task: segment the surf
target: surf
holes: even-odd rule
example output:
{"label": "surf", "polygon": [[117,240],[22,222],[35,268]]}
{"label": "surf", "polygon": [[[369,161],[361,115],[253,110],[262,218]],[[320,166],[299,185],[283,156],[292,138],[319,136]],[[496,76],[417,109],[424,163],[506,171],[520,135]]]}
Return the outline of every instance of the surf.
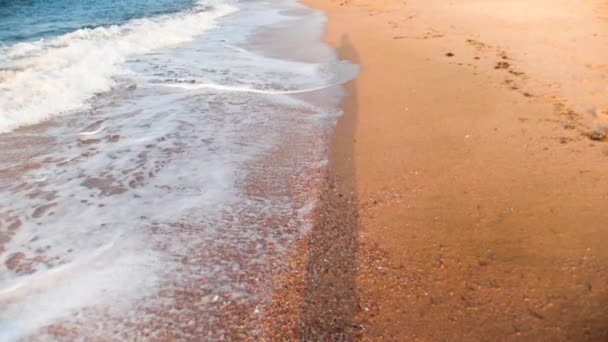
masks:
{"label": "surf", "polygon": [[[0,87],[31,79],[31,89],[4,88],[23,97],[7,102],[7,93],[0,93],[4,108],[13,105],[13,121],[5,122],[6,133],[0,134],[0,324],[0,340],[35,339],[56,340],[57,327],[82,338],[141,339],[145,330],[160,334],[175,333],[175,339],[223,339],[234,329],[251,324],[253,331],[268,299],[274,266],[280,266],[288,246],[311,226],[320,181],[327,163],[326,137],[341,113],[342,84],[356,75],[357,67],[338,58],[336,53],[320,41],[324,16],[291,0],[274,3],[253,0],[233,3],[239,9],[217,3],[194,10],[133,20],[121,25],[87,28],[41,42],[28,42],[9,47],[11,65],[2,67],[16,71],[2,81]],[[311,34],[288,40],[278,38],[285,27],[305,28]],[[295,44],[307,50],[306,57],[279,54]],[[243,315],[231,316],[236,307]]]}
{"label": "surf", "polygon": [[10,131],[18,127],[43,121],[54,116],[84,110],[90,107],[89,101],[94,95],[109,91],[119,84],[115,77],[120,74],[129,74],[130,70],[125,67],[125,62],[135,57],[188,42],[207,31],[214,28],[216,20],[237,10],[234,6],[218,1],[200,1],[195,8],[187,11],[152,17],[131,20],[123,24],[81,29],[55,37],[32,42],[22,42],[0,48],[0,68],[8,71],[0,72],[0,133]]}

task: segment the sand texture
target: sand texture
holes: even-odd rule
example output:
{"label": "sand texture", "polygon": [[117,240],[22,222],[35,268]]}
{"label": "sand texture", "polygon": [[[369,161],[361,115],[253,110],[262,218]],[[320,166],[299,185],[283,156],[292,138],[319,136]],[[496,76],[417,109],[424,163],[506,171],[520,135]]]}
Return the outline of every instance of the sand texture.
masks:
{"label": "sand texture", "polygon": [[307,0],[307,4],[325,10],[329,18],[326,40],[339,49],[342,57],[362,65],[362,73],[351,84],[344,105],[346,112],[334,136],[328,182],[314,231],[299,246],[283,290],[277,292],[274,305],[289,318],[274,321],[284,337],[308,340],[483,341],[521,340],[572,341],[608,341],[608,144],[607,140],[608,108],[608,6],[604,1],[544,0],[469,0],[455,1],[433,0]]}

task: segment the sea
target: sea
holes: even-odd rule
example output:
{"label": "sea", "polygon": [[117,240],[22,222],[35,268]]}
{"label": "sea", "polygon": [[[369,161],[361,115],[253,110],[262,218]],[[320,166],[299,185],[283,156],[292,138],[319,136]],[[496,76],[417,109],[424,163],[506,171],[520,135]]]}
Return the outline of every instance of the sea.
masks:
{"label": "sea", "polygon": [[293,0],[0,0],[0,341],[159,341],[261,339],[273,289],[294,241],[304,236],[314,223],[314,213],[327,164],[329,138],[342,112],[339,105],[345,94],[344,83],[354,78],[359,67],[339,58],[337,52],[322,41],[326,16]]}

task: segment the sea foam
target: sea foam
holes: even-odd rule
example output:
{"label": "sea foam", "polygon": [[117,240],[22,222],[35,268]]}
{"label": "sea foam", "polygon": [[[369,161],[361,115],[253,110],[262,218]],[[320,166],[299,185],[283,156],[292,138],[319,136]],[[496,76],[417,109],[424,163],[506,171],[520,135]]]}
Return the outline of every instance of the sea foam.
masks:
{"label": "sea foam", "polygon": [[236,7],[217,1],[200,2],[194,9],[180,13],[133,20],[124,24],[90,29],[85,28],[61,36],[35,42],[24,42],[0,48],[0,132],[5,132],[20,126],[39,122],[55,115],[85,108],[89,99],[95,94],[110,90],[117,83],[113,78],[118,72],[125,73],[124,64],[131,56],[144,54],[190,41],[195,37],[214,27],[215,19],[235,11]]}
{"label": "sea foam", "polygon": [[[11,61],[23,63],[5,74],[6,83],[27,75],[37,75],[40,84],[71,80],[59,74],[48,78],[34,72],[37,62],[72,46],[111,47],[110,51],[129,51],[111,63],[99,62],[106,69],[89,71],[111,85],[107,92],[92,91],[73,102],[72,116],[49,110],[31,122],[56,114],[52,125],[36,125],[0,134],[0,341],[25,339],[48,340],[98,339],[119,340],[174,340],[226,339],[228,330],[242,325],[240,319],[260,320],[272,276],[290,243],[310,226],[309,217],[314,212],[317,184],[325,167],[327,135],[341,112],[339,106],[343,84],[356,75],[357,67],[337,59],[336,52],[320,42],[323,15],[289,0],[270,4],[262,1],[239,2],[236,14],[198,24],[190,21],[207,17],[214,10],[138,20],[122,26],[80,32],[63,36],[70,44],[40,42],[12,47]],[[139,24],[166,27],[172,32],[183,31],[167,23],[191,27],[201,25],[204,35],[176,34],[184,43],[157,42],[151,39],[146,49],[130,50],[131,34],[147,40]],[[293,41],[259,39],[258,32],[275,34],[295,25],[312,36]],[[308,50],[309,56],[289,58],[277,53],[273,48],[285,48],[289,42]],[[89,34],[96,30],[100,38],[90,39]],[[11,128],[26,123],[18,120]],[[221,14],[235,10],[228,6]]]}

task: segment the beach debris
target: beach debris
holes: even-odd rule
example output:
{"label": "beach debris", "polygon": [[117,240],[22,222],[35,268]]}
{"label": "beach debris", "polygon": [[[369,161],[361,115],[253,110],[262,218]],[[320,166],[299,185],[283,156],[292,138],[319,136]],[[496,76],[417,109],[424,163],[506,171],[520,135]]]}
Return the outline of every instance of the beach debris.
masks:
{"label": "beach debris", "polygon": [[536,318],[541,320],[545,319],[544,315],[540,314],[538,311],[534,311],[536,310],[530,308],[529,311],[530,315]]}
{"label": "beach debris", "polygon": [[508,62],[500,61],[502,62],[498,62],[494,68],[498,70],[501,69],[507,69],[511,66],[510,65]]}
{"label": "beach debris", "polygon": [[445,54],[445,56],[450,57],[454,57],[454,54],[451,52],[449,52]]}
{"label": "beach debris", "polygon": [[473,39],[467,39],[466,42],[468,43],[479,50],[480,50],[483,48],[488,47],[488,45],[480,41]]}
{"label": "beach debris", "polygon": [[599,129],[595,129],[591,131],[587,132],[583,134],[593,141],[604,141],[608,140],[608,134],[606,128],[601,128]]}

